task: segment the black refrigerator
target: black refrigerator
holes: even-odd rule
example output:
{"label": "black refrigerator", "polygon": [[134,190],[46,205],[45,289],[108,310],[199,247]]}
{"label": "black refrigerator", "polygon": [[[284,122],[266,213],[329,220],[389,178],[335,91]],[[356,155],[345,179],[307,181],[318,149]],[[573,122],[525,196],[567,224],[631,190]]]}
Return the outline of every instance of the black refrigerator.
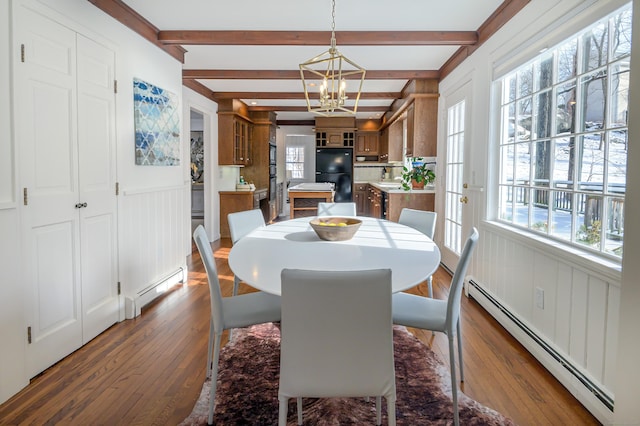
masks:
{"label": "black refrigerator", "polygon": [[316,182],[330,182],[335,184],[334,202],[352,202],[353,150],[350,148],[318,148],[316,151]]}

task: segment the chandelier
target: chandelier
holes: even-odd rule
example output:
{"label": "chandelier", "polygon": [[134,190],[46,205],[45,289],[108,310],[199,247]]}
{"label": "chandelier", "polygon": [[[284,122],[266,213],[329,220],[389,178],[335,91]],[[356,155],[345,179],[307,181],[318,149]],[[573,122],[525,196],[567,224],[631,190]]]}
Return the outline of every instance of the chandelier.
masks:
{"label": "chandelier", "polygon": [[[347,114],[355,115],[363,84],[366,70],[341,54],[336,47],[335,28],[335,0],[332,0],[332,24],[330,48],[326,51],[304,62],[299,65],[308,111],[323,116]],[[353,106],[347,106],[348,93],[347,88],[358,86]],[[319,87],[318,98],[311,99],[307,87]]]}

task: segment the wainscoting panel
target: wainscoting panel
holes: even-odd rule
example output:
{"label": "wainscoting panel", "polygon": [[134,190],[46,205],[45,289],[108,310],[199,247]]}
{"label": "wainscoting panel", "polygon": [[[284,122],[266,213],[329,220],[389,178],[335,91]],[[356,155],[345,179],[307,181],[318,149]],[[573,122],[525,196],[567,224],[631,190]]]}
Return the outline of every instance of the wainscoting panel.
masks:
{"label": "wainscoting panel", "polygon": [[187,209],[184,204],[185,192],[190,189],[187,185],[171,187],[136,190],[125,190],[119,200],[121,222],[119,264],[122,290],[127,306],[127,317],[131,317],[131,312],[138,313],[141,307],[163,292],[167,280],[175,281],[175,275],[181,271],[186,271],[186,262],[183,244]]}
{"label": "wainscoting panel", "polygon": [[471,265],[468,280],[469,294],[489,311],[549,369],[569,389],[601,420],[611,417],[613,403],[614,366],[616,361],[616,344],[618,326],[619,282],[610,278],[616,273],[605,274],[600,266],[590,269],[536,243],[532,243],[521,236],[510,233],[490,223],[480,229],[480,240]]}

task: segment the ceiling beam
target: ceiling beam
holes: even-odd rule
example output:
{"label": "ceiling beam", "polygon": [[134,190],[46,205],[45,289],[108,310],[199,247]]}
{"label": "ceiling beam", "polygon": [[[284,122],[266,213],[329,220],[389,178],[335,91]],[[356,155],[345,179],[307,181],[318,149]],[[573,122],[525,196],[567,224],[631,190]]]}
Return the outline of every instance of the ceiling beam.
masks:
{"label": "ceiling beam", "polygon": [[[269,111],[292,112],[308,112],[307,106],[281,106],[253,105],[247,107],[249,111]],[[385,105],[379,106],[358,106],[357,112],[368,112],[383,113],[387,111],[389,107]]]}
{"label": "ceiling beam", "polygon": [[[305,96],[303,92],[212,92],[215,99],[273,99],[305,99]],[[360,99],[395,99],[401,96],[401,92],[364,92],[360,94]],[[358,93],[347,93],[347,98],[352,99],[356,97]]]}
{"label": "ceiling beam", "polygon": [[[328,46],[331,39],[331,31],[265,31],[231,30],[166,30],[158,32],[158,41],[168,45],[283,45]],[[478,40],[478,33],[474,31],[336,31],[335,34],[337,43],[342,46],[425,46],[474,45]]]}
{"label": "ceiling beam", "polygon": [[[192,69],[190,70],[183,70],[182,75],[183,79],[254,79],[259,80],[263,79],[282,80],[301,80],[300,70],[246,70],[206,69]],[[365,76],[366,80],[389,80],[428,79],[439,79],[439,71],[435,70],[367,70]],[[359,79],[358,74],[344,77],[347,79]]]}

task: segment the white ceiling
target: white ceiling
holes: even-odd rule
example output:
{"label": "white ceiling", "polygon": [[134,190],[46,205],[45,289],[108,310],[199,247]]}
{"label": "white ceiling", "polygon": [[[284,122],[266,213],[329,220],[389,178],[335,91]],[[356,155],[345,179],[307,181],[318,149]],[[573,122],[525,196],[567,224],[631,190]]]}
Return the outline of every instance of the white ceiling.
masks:
{"label": "white ceiling", "polygon": [[[336,0],[335,25],[338,49],[341,53],[367,70],[395,70],[438,71],[458,49],[460,45],[398,46],[350,46],[340,44],[340,31],[476,31],[503,4],[503,0],[396,0],[392,2],[380,0]],[[122,0],[159,30],[323,31],[331,31],[331,0],[238,0],[225,2],[210,0]],[[327,50],[331,41],[327,38],[325,46],[313,45],[274,46],[232,45],[182,45],[186,50],[183,70],[298,70],[299,64]],[[213,92],[304,92],[300,79],[196,79]],[[363,92],[400,92],[407,83],[408,79],[389,79],[385,80],[365,79]],[[375,118],[384,113],[394,99],[361,99],[358,107],[379,106],[379,111],[358,112],[357,118]],[[256,102],[257,106],[289,107],[306,106],[304,99],[298,95],[298,99],[242,99],[247,103]],[[277,111],[277,120],[297,120],[314,119],[309,112]]]}

